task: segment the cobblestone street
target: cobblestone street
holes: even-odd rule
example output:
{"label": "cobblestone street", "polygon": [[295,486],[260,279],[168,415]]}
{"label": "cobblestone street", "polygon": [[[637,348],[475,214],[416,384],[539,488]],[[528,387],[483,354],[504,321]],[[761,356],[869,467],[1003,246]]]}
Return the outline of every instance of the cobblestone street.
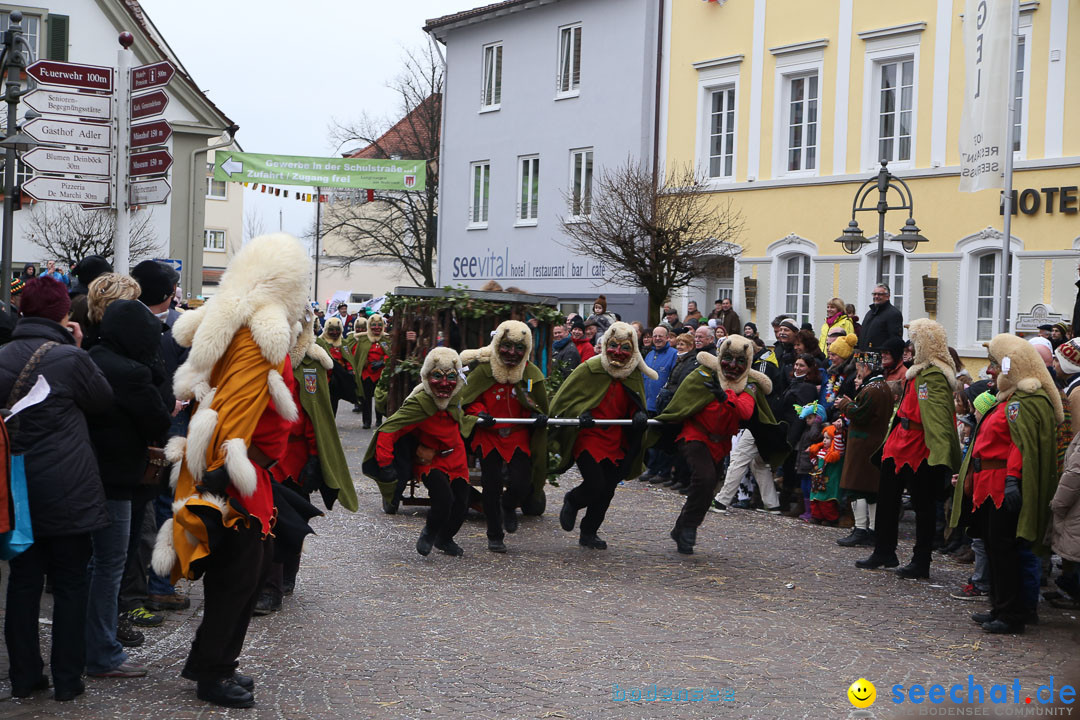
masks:
{"label": "cobblestone street", "polygon": [[[57,704],[48,692],[16,703],[3,683],[0,718],[41,718],[311,718],[817,718],[849,716],[846,687],[861,676],[877,685],[876,717],[895,717],[889,689],[895,684],[967,682],[969,673],[985,686],[1018,678],[1029,691],[1057,674],[1060,688],[1065,660],[1076,656],[1078,623],[1068,612],[1040,606],[1041,624],[1020,637],[986,635],[966,617],[987,604],[952,600],[947,594],[963,585],[971,566],[935,559],[930,581],[902,581],[889,572],[856,571],[852,563],[868,551],[839,548],[833,540],[848,532],[747,511],[706,517],[695,556],[679,556],[667,534],[684,498],[672,491],[631,482],[618,491],[600,535],[611,544],[607,552],[582,549],[556,522],[562,494],[577,482],[576,472],[562,478],[562,488],[548,487],[548,511],[543,518],[525,518],[504,556],[487,552],[483,520],[472,514],[458,537],[466,557],[418,556],[413,547],[424,511],[407,507],[397,516],[383,516],[374,484],[358,478],[360,459],[370,436],[343,406],[339,419],[362,504],[358,514],[337,511],[312,523],[320,535],[310,539],[295,593],[278,614],[253,620],[240,669],[256,677],[256,709],[224,711],[195,700],[194,686],[178,676],[201,612],[200,583],[191,584],[192,609],[171,614],[163,627],[146,629],[147,643],[131,655],[150,667],[150,678],[135,680],[87,680],[87,693],[72,703]],[[661,688],[715,688],[729,698],[720,702],[627,702],[613,700],[617,693],[654,684]],[[912,525],[907,518],[900,556],[907,561]],[[0,650],[0,674],[7,675],[6,656]]]}

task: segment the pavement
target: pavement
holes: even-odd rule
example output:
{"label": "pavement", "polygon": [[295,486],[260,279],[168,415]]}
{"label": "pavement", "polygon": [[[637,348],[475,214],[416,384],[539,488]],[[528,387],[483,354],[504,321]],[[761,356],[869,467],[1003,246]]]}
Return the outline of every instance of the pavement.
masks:
{"label": "pavement", "polygon": [[[1077,681],[1078,614],[1040,606],[1040,624],[1021,636],[987,636],[967,618],[988,603],[953,600],[948,594],[963,585],[972,568],[935,557],[930,580],[904,581],[887,571],[858,571],[852,564],[869,550],[840,548],[833,541],[848,532],[750,511],[707,515],[694,556],[680,556],[667,535],[684,498],[671,490],[632,481],[619,488],[600,534],[610,543],[606,552],[582,548],[556,521],[562,494],[580,480],[574,471],[548,490],[548,511],[542,518],[524,518],[505,555],[487,552],[483,519],[471,514],[457,538],[467,554],[455,559],[435,551],[425,559],[413,549],[425,510],[407,507],[396,516],[382,515],[375,486],[357,472],[371,435],[344,406],[338,420],[361,500],[357,514],[336,510],[313,522],[319,535],[309,539],[295,594],[286,598],[281,612],[252,620],[240,670],[256,677],[256,708],[224,711],[201,702],[179,673],[202,612],[201,583],[181,583],[193,601],[190,610],[170,614],[162,627],[143,630],[148,641],[130,655],[150,668],[149,678],[127,680],[86,679],[87,693],[71,703],[56,703],[47,692],[17,702],[0,688],[0,718],[154,718],[178,720],[225,717],[298,720],[340,718],[852,718],[846,691],[861,676],[877,686],[876,718],[927,707],[891,703],[893,685],[968,683],[968,676],[986,687],[1019,679],[1026,694],[1056,675],[1059,689],[1067,677]],[[911,516],[902,524],[901,559],[910,556]],[[677,697],[683,689],[683,701],[630,701],[636,694]],[[0,649],[0,678],[7,675],[7,655]],[[42,624],[42,643],[47,647],[51,626]],[[51,615],[46,595],[41,616]]]}

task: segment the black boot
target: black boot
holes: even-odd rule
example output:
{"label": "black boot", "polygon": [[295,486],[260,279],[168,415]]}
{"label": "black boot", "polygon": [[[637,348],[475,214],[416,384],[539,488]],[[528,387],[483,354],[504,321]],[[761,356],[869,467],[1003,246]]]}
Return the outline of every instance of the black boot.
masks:
{"label": "black boot", "polygon": [[868,534],[867,530],[860,528],[853,528],[852,532],[846,537],[836,540],[837,544],[843,547],[852,547],[865,545],[865,542]]}
{"label": "black boot", "polygon": [[388,501],[383,499],[382,504],[383,513],[392,515],[397,513],[399,508],[399,504],[396,500]]}
{"label": "black boot", "polygon": [[416,551],[423,556],[426,556],[430,553],[433,546],[433,542],[426,527],[422,531],[416,543]]}
{"label": "black boot", "polygon": [[503,525],[506,532],[512,534],[516,532],[519,526],[519,521],[515,507],[503,507]]}
{"label": "black boot", "polygon": [[451,556],[459,557],[464,555],[464,550],[451,539],[447,538],[435,543],[435,547],[444,553]]}
{"label": "black boot", "polygon": [[898,576],[905,579],[912,579],[921,578],[925,579],[929,578],[930,561],[929,558],[918,557],[912,559],[908,564],[900,568],[896,571]]}
{"label": "black boot", "polygon": [[569,532],[573,530],[576,523],[578,508],[573,505],[569,498],[569,492],[564,497],[563,504],[559,516],[560,525],[565,531]]}
{"label": "black boot", "polygon": [[579,545],[594,549],[602,550],[607,549],[607,543],[601,539],[594,533],[588,534],[583,532],[579,538]]}
{"label": "black boot", "polygon": [[281,610],[282,604],[282,598],[276,592],[270,591],[262,591],[259,596],[253,610],[253,616],[264,616]]}
{"label": "black boot", "polygon": [[696,528],[682,528],[676,527],[670,532],[670,536],[676,543],[678,552],[687,555],[693,554],[693,548],[696,543]]}
{"label": "black boot", "polygon": [[900,564],[895,552],[887,556],[878,555],[876,549],[870,556],[862,560],[856,561],[855,566],[861,569],[893,568]]}
{"label": "black boot", "polygon": [[245,708],[251,708],[255,703],[253,694],[239,685],[233,678],[229,677],[215,680],[199,680],[197,688],[197,695],[199,699],[224,707]]}
{"label": "black boot", "polygon": [[507,549],[502,539],[494,539],[488,538],[488,547],[489,551],[497,553],[506,553]]}

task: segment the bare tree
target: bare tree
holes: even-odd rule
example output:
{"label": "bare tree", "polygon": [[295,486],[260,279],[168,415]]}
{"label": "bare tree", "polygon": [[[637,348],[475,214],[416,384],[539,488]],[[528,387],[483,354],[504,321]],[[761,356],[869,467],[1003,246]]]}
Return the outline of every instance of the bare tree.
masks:
{"label": "bare tree", "polygon": [[254,238],[263,235],[266,231],[264,218],[262,212],[252,206],[245,214],[243,221],[243,242],[245,243]]}
{"label": "bare tree", "polygon": [[429,287],[435,287],[436,222],[439,173],[438,159],[443,73],[442,65],[429,48],[405,53],[403,70],[389,86],[398,93],[400,119],[379,121],[365,116],[355,123],[333,123],[330,135],[340,148],[361,147],[352,156],[377,159],[426,160],[426,185],[423,191],[365,191],[336,193],[322,220],[321,236],[336,235],[341,251],[337,263],[346,266],[356,261],[389,262],[400,265],[414,283]]}
{"label": "bare tree", "polygon": [[575,198],[572,193],[566,197],[572,216],[561,218],[563,229],[570,239],[568,246],[575,253],[602,264],[605,281],[627,286],[644,288],[649,294],[649,324],[657,323],[660,306],[673,290],[687,286],[718,258],[735,256],[741,252],[738,240],[743,228],[742,216],[729,202],[714,202],[708,197],[706,179],[689,168],[677,169],[658,183],[651,171],[630,158],[624,165],[601,171],[589,196]]}
{"label": "bare tree", "polygon": [[[56,202],[40,202],[34,204],[29,213],[25,235],[27,240],[45,251],[47,259],[54,259],[70,267],[86,256],[95,254],[101,255],[112,263],[116,220],[112,210],[85,210],[75,204]],[[130,258],[133,263],[153,256],[158,249],[156,233],[152,224],[153,210],[132,212],[130,226]]]}

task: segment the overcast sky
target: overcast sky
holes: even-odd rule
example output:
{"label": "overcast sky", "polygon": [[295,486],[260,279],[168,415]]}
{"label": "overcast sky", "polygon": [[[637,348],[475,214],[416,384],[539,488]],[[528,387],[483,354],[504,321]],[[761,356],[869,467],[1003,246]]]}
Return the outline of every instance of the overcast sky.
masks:
{"label": "overcast sky", "polygon": [[[362,114],[390,118],[398,113],[397,98],[387,85],[399,71],[404,50],[421,48],[429,42],[421,29],[427,19],[488,4],[491,0],[306,0],[299,2],[273,0],[140,0],[141,5],[199,86],[240,128],[237,137],[245,152],[324,156],[336,153],[327,131],[332,120],[347,122],[359,119]],[[251,207],[257,208],[267,231],[277,230],[281,209],[284,230],[300,235],[312,225],[315,205],[266,196],[249,190],[245,191],[245,215]]]}

